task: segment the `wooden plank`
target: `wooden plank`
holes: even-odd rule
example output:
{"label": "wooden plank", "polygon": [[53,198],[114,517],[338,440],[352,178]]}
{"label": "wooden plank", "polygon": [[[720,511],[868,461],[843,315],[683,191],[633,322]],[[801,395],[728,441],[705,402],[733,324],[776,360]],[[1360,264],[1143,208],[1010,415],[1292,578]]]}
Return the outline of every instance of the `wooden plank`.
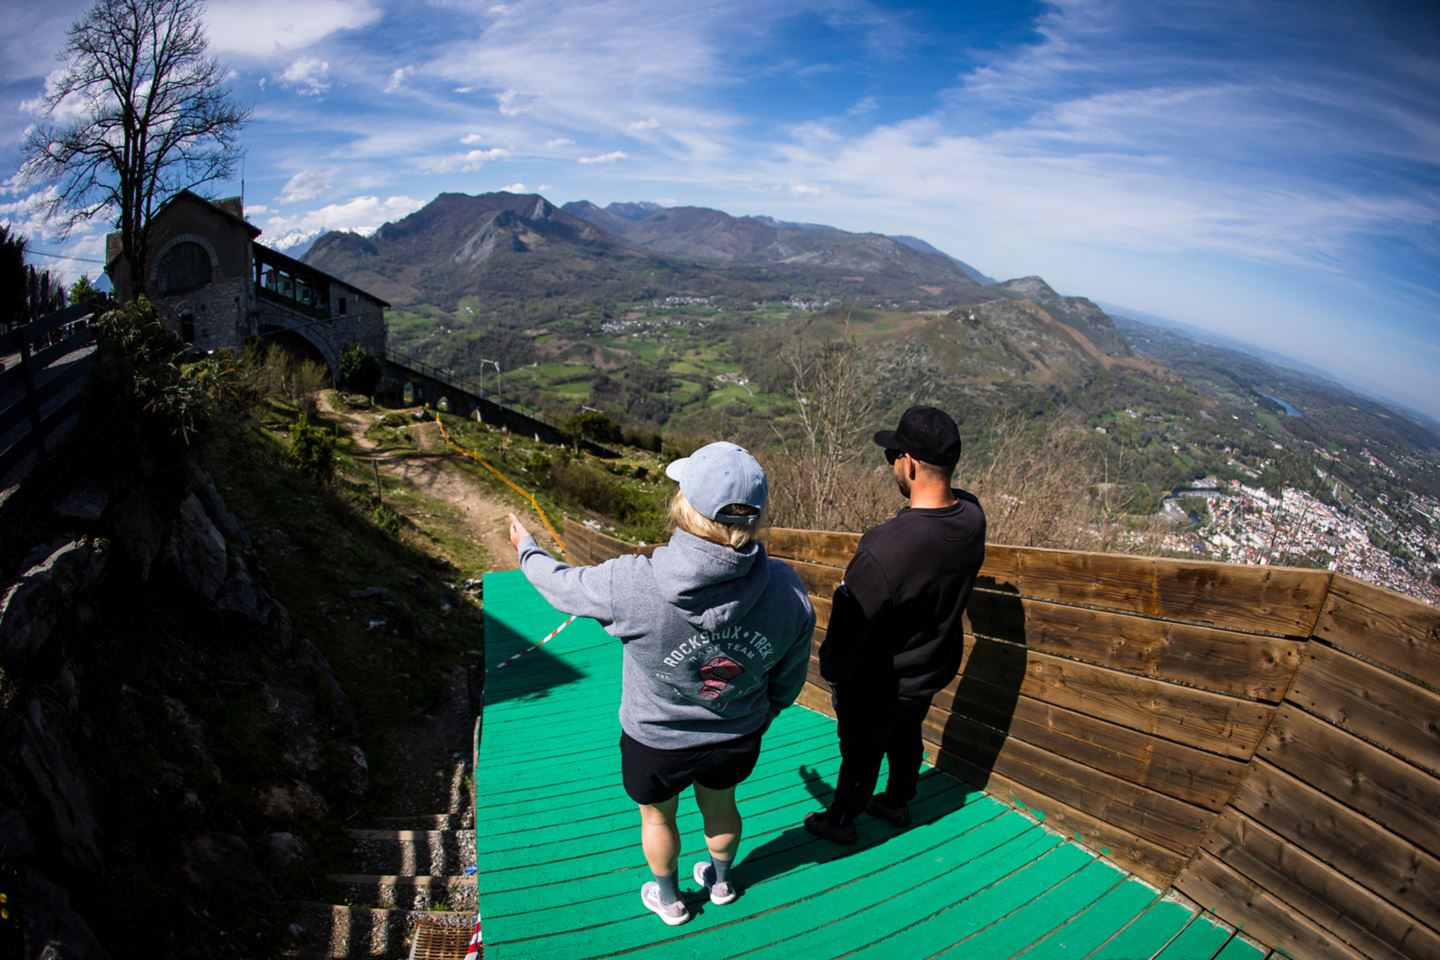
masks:
{"label": "wooden plank", "polygon": [[1246,760],[1252,755],[1274,710],[1263,704],[1107,669],[977,637],[966,649],[959,677],[937,696],[937,702],[948,709],[958,688],[969,678],[1138,731],[1225,756]]}
{"label": "wooden plank", "polygon": [[[1014,700],[1007,728],[1001,733],[1160,793],[1218,812],[1224,806],[1246,771],[1244,763],[1147,735],[1022,695]],[[955,714],[991,726],[996,724],[977,714],[990,714],[985,708],[975,709],[987,692],[977,685],[966,689],[967,696],[957,697],[950,708]],[[931,715],[944,716],[943,707],[933,707]]]}
{"label": "wooden plank", "polygon": [[834,719],[835,715],[828,686],[822,686],[808,681],[801,691],[796,703],[824,716]]}
{"label": "wooden plank", "polygon": [[1440,930],[1440,859],[1309,787],[1258,757],[1236,794],[1234,807],[1434,930]]}
{"label": "wooden plank", "polygon": [[[15,395],[11,404],[7,407],[0,408],[0,436],[6,434],[18,424],[29,420],[30,411],[27,398],[23,392]],[[16,372],[20,371],[17,365]]]}
{"label": "wooden plank", "polygon": [[10,446],[0,451],[0,478],[4,477],[26,457],[34,453],[36,449],[33,434],[27,433],[19,438]]}
{"label": "wooden plank", "polygon": [[1315,635],[1341,649],[1379,663],[1428,685],[1431,690],[1440,689],[1440,609],[1409,597],[1341,575],[1336,575],[1315,630]]}
{"label": "wooden plank", "polygon": [[828,627],[832,606],[832,601],[830,595],[822,597],[810,593],[809,598],[815,610],[817,619],[816,623],[817,627],[822,629]]}
{"label": "wooden plank", "polygon": [[953,716],[938,723],[926,722],[922,738],[942,751],[952,753],[973,764],[978,754],[994,760],[988,769],[1125,832],[1187,857],[1198,847],[1215,815],[1209,811],[1142,787],[977,724],[962,717]]}
{"label": "wooden plank", "polygon": [[1376,667],[1314,641],[1307,648],[1287,699],[1321,718],[1429,770],[1440,772],[1440,696]]}
{"label": "wooden plank", "polygon": [[1275,702],[1282,698],[1300,661],[1303,641],[1282,639],[1024,598],[1016,594],[976,589],[966,611],[973,634],[1020,643],[1035,649],[1097,663],[1105,666],[1245,697]]}
{"label": "wooden plank", "polygon": [[1201,846],[1218,860],[1292,906],[1309,919],[1372,958],[1440,957],[1440,936],[1379,897],[1232,807],[1219,818],[1212,833]]}
{"label": "wooden plank", "polygon": [[1330,577],[1329,572],[1266,566],[1255,566],[1072,551],[987,545],[982,587],[1015,589],[1027,597],[1145,615],[1249,632],[1265,632],[1296,637],[1309,637],[1320,610]]}
{"label": "wooden plank", "polygon": [[1290,904],[1243,876],[1202,850],[1190,862],[1175,880],[1175,888],[1218,916],[1271,946],[1284,950],[1287,957],[1299,960],[1366,960],[1364,955],[1334,935],[1297,912]]}
{"label": "wooden plank", "polygon": [[1162,887],[1167,885],[1186,861],[1173,851],[1127,832],[1045,794],[993,771],[988,772],[977,769],[962,757],[943,751],[937,758],[937,767],[985,790],[995,799],[1006,802],[1040,820],[1051,828],[1099,853],[1151,883]]}
{"label": "wooden plank", "polygon": [[847,566],[859,543],[860,534],[803,530],[791,528],[772,528],[764,534],[764,542],[768,552],[773,556],[788,560],[792,559],[843,568]]}
{"label": "wooden plank", "polygon": [[[23,385],[24,377],[17,358],[8,368],[0,371],[0,396],[7,396],[13,391],[23,391]],[[0,347],[0,359],[5,358],[8,354]]]}
{"label": "wooden plank", "polygon": [[1363,813],[1425,850],[1440,851],[1440,779],[1286,703],[1280,708],[1257,753],[1308,785]]}
{"label": "wooden plank", "polygon": [[843,572],[840,568],[811,563],[798,560],[786,560],[785,562],[795,570],[806,587],[807,594],[830,597],[841,580]]}

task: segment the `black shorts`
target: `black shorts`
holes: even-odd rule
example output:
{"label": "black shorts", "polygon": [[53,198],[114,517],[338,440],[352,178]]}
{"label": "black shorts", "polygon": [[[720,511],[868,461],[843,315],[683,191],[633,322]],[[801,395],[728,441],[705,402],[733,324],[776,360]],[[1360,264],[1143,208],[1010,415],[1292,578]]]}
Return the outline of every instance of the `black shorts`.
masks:
{"label": "black shorts", "polygon": [[641,743],[622,732],[620,743],[623,783],[627,794],[637,803],[651,805],[670,800],[694,782],[713,791],[734,787],[749,777],[758,759],[764,727],[752,733],[735,739],[693,748],[673,749],[657,749]]}

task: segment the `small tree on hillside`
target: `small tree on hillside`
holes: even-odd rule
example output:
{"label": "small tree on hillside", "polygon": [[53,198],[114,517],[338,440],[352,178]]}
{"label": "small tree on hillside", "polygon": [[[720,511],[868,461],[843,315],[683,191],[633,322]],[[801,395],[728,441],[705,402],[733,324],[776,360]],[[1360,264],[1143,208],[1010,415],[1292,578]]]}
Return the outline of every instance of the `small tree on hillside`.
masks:
{"label": "small tree on hillside", "polygon": [[373,394],[380,381],[382,373],[379,361],[359,344],[353,344],[343,350],[339,358],[339,374],[342,388],[358,393],[368,395]]}
{"label": "small tree on hillside", "polygon": [[61,58],[67,65],[48,85],[42,104],[51,120],[36,125],[26,139],[24,175],[27,182],[54,182],[58,188],[49,210],[64,232],[102,212],[114,217],[127,258],[131,295],[143,292],[148,256],[146,228],[157,207],[181,188],[194,188],[229,176],[239,152],[236,138],[250,110],[234,101],[225,87],[225,71],[209,53],[202,26],[203,0],[100,0],[71,26]]}
{"label": "small tree on hillside", "polygon": [[68,299],[71,304],[86,303],[100,297],[100,292],[95,289],[88,275],[83,274],[69,287]]}

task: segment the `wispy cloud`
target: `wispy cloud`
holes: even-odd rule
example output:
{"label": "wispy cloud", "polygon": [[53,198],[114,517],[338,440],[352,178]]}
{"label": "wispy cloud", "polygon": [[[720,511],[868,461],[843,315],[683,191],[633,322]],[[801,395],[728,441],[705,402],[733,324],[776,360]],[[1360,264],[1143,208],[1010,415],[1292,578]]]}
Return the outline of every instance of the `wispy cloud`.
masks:
{"label": "wispy cloud", "polygon": [[409,78],[414,74],[415,70],[414,65],[407,65],[403,67],[397,68],[392,72],[388,81],[382,91],[387,94],[393,93],[401,89]]}
{"label": "wispy cloud", "polygon": [[523,194],[527,192],[526,185],[522,182],[515,182],[499,187],[499,191],[519,194]]}
{"label": "wispy cloud", "polygon": [[628,158],[629,155],[623,151],[616,150],[607,153],[596,155],[580,157],[577,162],[584,165],[603,164],[613,164],[620,160]]}
{"label": "wispy cloud", "polygon": [[627,125],[626,129],[633,133],[638,133],[658,128],[660,124],[659,120],[653,117],[632,122]]}
{"label": "wispy cloud", "polygon": [[554,149],[574,145],[575,141],[571,139],[563,137],[559,137],[545,141],[545,146]]}
{"label": "wispy cloud", "polygon": [[368,0],[306,0],[303,4],[289,0],[212,0],[206,10],[205,20],[212,50],[219,54],[264,57],[305,49],[339,31],[360,29],[374,22],[382,14],[379,5]]}

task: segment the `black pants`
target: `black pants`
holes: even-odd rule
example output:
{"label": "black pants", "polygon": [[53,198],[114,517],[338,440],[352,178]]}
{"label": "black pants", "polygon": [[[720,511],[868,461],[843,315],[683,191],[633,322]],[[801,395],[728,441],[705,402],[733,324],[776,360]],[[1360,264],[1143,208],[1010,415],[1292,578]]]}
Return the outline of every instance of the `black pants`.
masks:
{"label": "black pants", "polygon": [[827,814],[835,826],[850,825],[865,808],[874,793],[882,759],[889,761],[888,781],[882,797],[889,804],[906,804],[915,796],[922,754],[921,728],[931,700],[878,700],[847,697],[838,689],[832,699],[837,717],[842,761],[835,796]]}

